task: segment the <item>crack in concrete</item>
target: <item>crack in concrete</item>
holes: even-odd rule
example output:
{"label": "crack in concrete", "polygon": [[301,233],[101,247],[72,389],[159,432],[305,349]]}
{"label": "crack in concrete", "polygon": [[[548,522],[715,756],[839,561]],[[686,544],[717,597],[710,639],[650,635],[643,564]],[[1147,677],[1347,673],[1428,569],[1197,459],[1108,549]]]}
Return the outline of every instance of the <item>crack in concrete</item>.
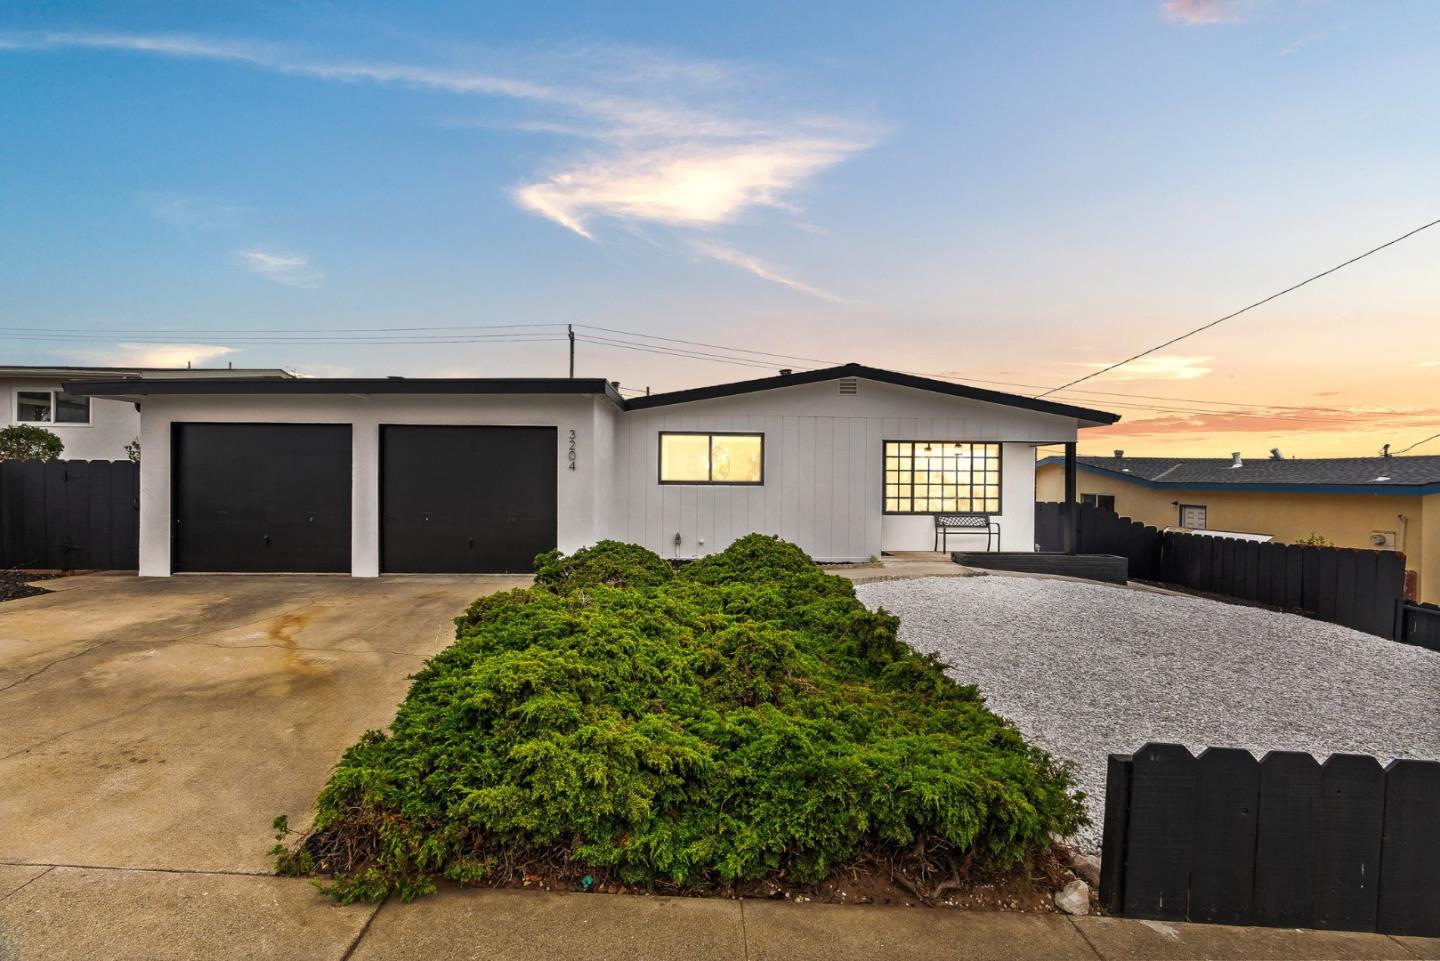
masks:
{"label": "crack in concrete", "polygon": [[[33,876],[12,890],[0,896],[0,901],[4,901],[17,894],[25,888],[54,870],[54,866],[46,866],[46,869]],[[13,866],[40,866],[38,865],[10,865]],[[1,863],[9,864],[9,862],[0,862]]]}
{"label": "crack in concrete", "polygon": [[280,876],[268,871],[250,871],[219,869],[200,869],[137,867],[113,865],[37,862],[0,860],[0,865],[23,867],[44,867],[51,870],[59,868],[100,871],[152,873],[190,875],[206,875],[271,878]]}
{"label": "crack in concrete", "polygon": [[135,706],[93,721],[73,727],[11,752],[0,757],[0,762],[4,762],[29,752],[35,749],[81,731],[107,723],[125,715],[135,713],[148,707],[148,705]]}
{"label": "crack in concrete", "polygon": [[376,905],[374,909],[365,920],[360,929],[340,957],[339,961],[349,961],[359,947],[377,916],[389,901],[388,895]]}
{"label": "crack in concrete", "polygon": [[82,650],[56,659],[47,663],[43,667],[0,688],[0,694],[8,691],[37,677],[56,665],[85,655],[101,647],[114,643],[113,639],[96,643]]}
{"label": "crack in concrete", "polygon": [[1078,923],[1075,918],[1067,915],[1066,919],[1085,943],[1100,961],[1105,961],[1105,956],[1091,940]]}

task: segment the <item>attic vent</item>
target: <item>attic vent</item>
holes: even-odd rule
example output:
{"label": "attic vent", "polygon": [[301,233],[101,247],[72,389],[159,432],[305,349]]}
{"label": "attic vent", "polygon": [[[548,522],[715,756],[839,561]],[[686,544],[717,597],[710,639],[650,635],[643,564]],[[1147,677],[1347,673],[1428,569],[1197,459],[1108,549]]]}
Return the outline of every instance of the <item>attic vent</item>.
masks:
{"label": "attic vent", "polygon": [[858,378],[842,378],[837,381],[837,393],[841,395],[858,395]]}

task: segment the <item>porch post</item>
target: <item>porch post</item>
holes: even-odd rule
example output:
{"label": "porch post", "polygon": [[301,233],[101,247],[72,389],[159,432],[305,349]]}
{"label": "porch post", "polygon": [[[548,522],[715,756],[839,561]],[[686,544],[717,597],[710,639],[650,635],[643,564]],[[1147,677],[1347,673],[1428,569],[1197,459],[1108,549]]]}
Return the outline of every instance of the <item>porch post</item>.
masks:
{"label": "porch post", "polygon": [[1064,467],[1064,504],[1062,508],[1063,539],[1065,554],[1070,555],[1077,554],[1079,513],[1077,506],[1077,481],[1076,442],[1065,442]]}

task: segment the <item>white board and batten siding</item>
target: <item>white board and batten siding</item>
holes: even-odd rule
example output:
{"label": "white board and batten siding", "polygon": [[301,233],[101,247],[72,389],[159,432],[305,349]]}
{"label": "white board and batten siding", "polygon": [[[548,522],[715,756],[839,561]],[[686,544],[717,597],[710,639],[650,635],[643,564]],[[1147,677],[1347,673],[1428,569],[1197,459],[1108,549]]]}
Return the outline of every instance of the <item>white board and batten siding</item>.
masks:
{"label": "white board and batten siding", "polygon": [[[836,380],[626,412],[617,419],[615,458],[617,505],[609,536],[641,544],[666,557],[695,557],[720,550],[751,531],[779,535],[821,560],[856,561],[878,556],[882,551],[929,550],[933,547],[933,515],[885,515],[882,510],[884,441],[914,440],[1002,443],[1002,550],[1033,551],[1035,445],[1075,440],[1076,426],[1073,419],[862,379],[855,394],[841,394]],[[661,431],[734,431],[764,433],[764,485],[757,486],[659,484],[659,435]],[[984,548],[984,538],[968,535],[950,538],[950,549]]]}

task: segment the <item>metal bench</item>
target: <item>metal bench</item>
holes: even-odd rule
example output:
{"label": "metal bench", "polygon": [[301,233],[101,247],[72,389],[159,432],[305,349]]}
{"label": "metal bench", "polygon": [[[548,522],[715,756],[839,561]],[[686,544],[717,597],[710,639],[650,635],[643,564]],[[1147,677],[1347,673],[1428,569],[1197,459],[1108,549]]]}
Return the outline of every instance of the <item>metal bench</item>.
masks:
{"label": "metal bench", "polygon": [[986,538],[986,552],[990,551],[992,537],[995,544],[995,549],[999,551],[1001,529],[999,523],[988,514],[980,513],[956,513],[934,515],[935,527],[935,549],[948,551],[948,535],[952,533],[959,534],[984,534]]}

